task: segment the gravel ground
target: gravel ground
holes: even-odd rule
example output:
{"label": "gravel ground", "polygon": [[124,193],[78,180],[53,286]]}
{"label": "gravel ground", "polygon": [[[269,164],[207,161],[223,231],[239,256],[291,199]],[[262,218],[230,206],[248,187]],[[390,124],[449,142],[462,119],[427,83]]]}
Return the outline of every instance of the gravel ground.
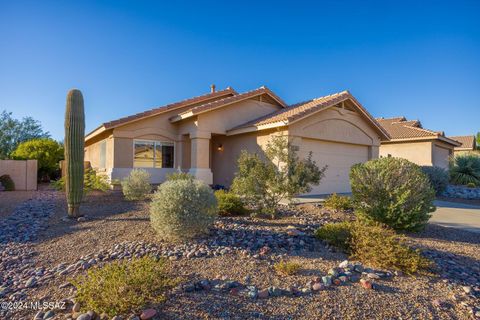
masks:
{"label": "gravel ground", "polygon": [[[101,252],[110,259],[129,250],[134,254],[146,251],[170,257],[172,275],[180,278],[184,285],[204,279],[227,279],[245,283],[249,278],[250,284],[260,289],[274,286],[284,288],[305,286],[313,278],[326,275],[328,270],[340,264],[347,256],[313,239],[310,232],[325,222],[351,219],[352,214],[329,212],[310,204],[299,206],[275,220],[240,217],[219,219],[210,237],[200,239],[186,247],[167,245],[157,239],[149,224],[147,203],[124,202],[120,193],[111,192],[107,194],[91,194],[81,208],[87,221],[65,221],[65,202],[61,194],[49,195],[48,201],[55,202],[54,210],[49,216],[48,229],[39,229],[38,240],[25,243],[10,243],[11,246],[26,246],[31,254],[35,268],[45,267],[47,275],[45,280],[39,277],[38,284],[24,290],[26,295],[22,300],[37,301],[57,301],[73,297],[73,288],[65,285],[69,277],[82,272],[89,259],[97,259],[92,264],[104,263],[95,255]],[[316,293],[255,299],[235,295],[228,292],[175,290],[170,293],[170,299],[163,305],[155,306],[163,319],[411,319],[471,319],[480,305],[477,293],[466,295],[464,287],[478,288],[480,273],[480,240],[477,234],[431,225],[423,233],[407,236],[412,244],[423,249],[437,263],[438,275],[409,277],[400,275],[375,281],[375,290],[365,290],[357,282],[330,287]],[[280,276],[275,273],[272,263],[286,257],[302,264],[302,270],[295,276]],[[31,319],[35,312],[30,309],[8,315],[12,319]],[[287,233],[293,225],[302,235],[290,237],[296,240],[289,243]],[[273,251],[261,257],[257,254],[265,243]],[[66,274],[60,264],[76,266],[72,273]],[[135,242],[131,250],[115,244]],[[57,319],[66,319],[63,311],[55,310]],[[3,299],[11,298],[7,292]]]}
{"label": "gravel ground", "polygon": [[35,191],[2,191],[0,194],[0,218],[5,217],[11,214],[15,208],[17,206],[25,201],[34,197],[39,192]]}

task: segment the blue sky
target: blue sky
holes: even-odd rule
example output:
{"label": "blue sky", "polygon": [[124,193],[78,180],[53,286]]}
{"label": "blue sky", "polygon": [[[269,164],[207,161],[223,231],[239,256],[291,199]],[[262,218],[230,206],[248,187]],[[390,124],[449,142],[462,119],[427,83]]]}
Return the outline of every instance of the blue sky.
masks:
{"label": "blue sky", "polygon": [[0,109],[12,111],[15,117],[31,116],[41,121],[44,127],[57,139],[63,139],[63,121],[66,92],[73,87],[81,89],[85,99],[87,131],[106,121],[207,92],[212,82],[221,88],[231,85],[239,92],[266,85],[290,104],[347,89],[376,117],[403,115],[412,119],[420,119],[425,127],[455,135],[472,134],[480,129],[480,1],[313,1],[309,2],[255,1],[188,2],[172,1],[10,1],[0,0]]}

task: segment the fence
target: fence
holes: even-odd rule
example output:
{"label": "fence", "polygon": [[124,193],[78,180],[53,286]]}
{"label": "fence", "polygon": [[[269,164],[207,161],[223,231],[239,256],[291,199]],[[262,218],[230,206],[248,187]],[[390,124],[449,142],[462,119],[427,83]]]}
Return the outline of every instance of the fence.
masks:
{"label": "fence", "polygon": [[15,185],[15,190],[37,190],[37,160],[0,160],[0,176],[6,174],[10,176],[13,181]]}

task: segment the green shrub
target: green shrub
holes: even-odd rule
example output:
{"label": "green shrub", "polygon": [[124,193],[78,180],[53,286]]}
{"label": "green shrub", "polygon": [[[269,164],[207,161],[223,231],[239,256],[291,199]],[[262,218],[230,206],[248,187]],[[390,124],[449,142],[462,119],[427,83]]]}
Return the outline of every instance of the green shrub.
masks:
{"label": "green shrub", "polygon": [[448,185],[449,181],[449,173],[447,170],[440,167],[434,166],[424,166],[423,165],[422,170],[428,177],[431,185],[435,191],[437,195],[439,195],[443,193]]}
{"label": "green shrub", "polygon": [[218,208],[218,213],[223,216],[234,215],[243,215],[247,213],[247,211],[240,197],[232,192],[222,190],[215,191],[215,196],[217,200]]}
{"label": "green shrub", "polygon": [[476,185],[480,185],[480,156],[476,154],[472,153],[458,155],[454,157],[450,164],[450,179],[453,184],[463,185],[467,185],[468,183],[472,183]]}
{"label": "green shrub", "polygon": [[207,185],[200,181],[196,180],[183,180],[182,179],[168,181],[160,185],[154,195],[150,208],[150,213],[151,225],[156,231],[159,237],[168,240],[186,240],[208,231],[208,229],[213,223],[217,214],[217,202],[213,192]]}
{"label": "green shrub", "polygon": [[[106,176],[101,174],[97,174],[95,170],[91,168],[85,169],[84,178],[84,191],[83,189],[84,194],[87,194],[94,190],[99,191],[105,192],[110,189],[110,184]],[[52,181],[50,185],[54,188],[59,191],[65,191],[65,181],[64,177],[63,177],[55,181]]]}
{"label": "green shrub", "polygon": [[469,188],[475,188],[476,186],[476,184],[471,182],[469,182],[466,186]]}
{"label": "green shrub", "polygon": [[87,271],[86,275],[81,275],[70,281],[77,288],[76,301],[80,303],[85,310],[94,310],[98,313],[104,313],[113,316],[139,310],[141,308],[151,303],[159,303],[165,300],[164,291],[174,285],[176,281],[169,278],[166,272],[166,266],[164,260],[158,261],[151,257],[135,258],[129,261],[125,260],[110,263],[98,268],[93,268]]}
{"label": "green shrub", "polygon": [[289,142],[287,137],[283,136],[273,136],[266,146],[265,151],[266,159],[262,159],[258,154],[251,154],[243,150],[238,159],[238,170],[232,183],[232,191],[240,196],[250,207],[255,208],[257,212],[271,215],[273,219],[276,214],[277,206],[282,199],[290,199],[297,194],[310,192],[312,185],[318,185],[323,177],[327,166],[320,169],[312,159],[311,153],[303,159],[299,158],[295,147]]}
{"label": "green shrub", "polygon": [[274,268],[277,273],[281,275],[290,276],[296,274],[301,269],[301,265],[297,262],[291,261],[281,261],[274,264]]}
{"label": "green shrub", "polygon": [[324,207],[334,210],[339,211],[349,210],[353,208],[353,204],[350,197],[346,196],[336,195],[338,194],[334,193],[332,195],[325,199],[324,204],[323,202]]}
{"label": "green shrub", "polygon": [[3,174],[5,175],[0,176],[0,185],[1,183],[5,190],[6,191],[14,191],[15,189],[15,185],[13,181],[9,175],[7,174]]}
{"label": "green shrub", "polygon": [[52,178],[59,169],[59,161],[64,159],[64,149],[62,144],[50,138],[40,138],[21,142],[10,156],[14,159],[26,160],[29,159],[34,159],[38,161],[38,176],[40,179],[46,176]]}
{"label": "green shrub", "polygon": [[365,163],[355,165],[351,168],[350,179],[355,209],[357,216],[360,220],[381,222],[397,230],[403,230],[416,231],[424,228],[430,217],[429,213],[435,210],[433,203],[435,192],[431,186],[427,176],[421,170],[419,166],[404,159],[388,157],[372,160]]}
{"label": "green shrub", "polygon": [[400,270],[406,273],[411,274],[425,270],[430,267],[430,262],[420,254],[420,250],[414,250],[407,246],[404,237],[397,234],[391,229],[383,225],[376,223],[367,224],[360,222],[343,222],[327,224],[318,229],[315,234],[319,238],[325,240],[329,243],[349,253],[351,259],[356,259],[377,268],[382,268]]}
{"label": "green shrub", "polygon": [[351,222],[341,222],[337,223],[329,223],[324,225],[315,231],[315,236],[320,239],[324,240],[328,243],[334,246],[343,250],[344,251],[348,251],[350,247],[350,231],[352,224]]}
{"label": "green shrub", "polygon": [[167,181],[178,180],[194,180],[195,178],[194,176],[188,173],[181,172],[179,171],[180,172],[176,172],[168,174],[167,175]]}
{"label": "green shrub", "polygon": [[143,200],[147,198],[151,192],[152,188],[150,181],[150,174],[146,170],[140,169],[135,169],[130,172],[128,177],[124,179],[121,183],[122,187],[122,191],[124,195],[127,200]]}

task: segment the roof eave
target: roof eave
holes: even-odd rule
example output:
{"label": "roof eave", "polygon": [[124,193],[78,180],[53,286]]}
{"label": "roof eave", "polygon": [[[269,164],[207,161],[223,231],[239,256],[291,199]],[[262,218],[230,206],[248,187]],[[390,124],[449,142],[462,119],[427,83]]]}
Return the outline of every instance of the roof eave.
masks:
{"label": "roof eave", "polygon": [[279,121],[262,125],[245,127],[231,130],[228,130],[226,135],[229,136],[245,133],[254,132],[271,129],[280,127],[287,126],[290,124],[287,120],[281,120],[283,121]]}

